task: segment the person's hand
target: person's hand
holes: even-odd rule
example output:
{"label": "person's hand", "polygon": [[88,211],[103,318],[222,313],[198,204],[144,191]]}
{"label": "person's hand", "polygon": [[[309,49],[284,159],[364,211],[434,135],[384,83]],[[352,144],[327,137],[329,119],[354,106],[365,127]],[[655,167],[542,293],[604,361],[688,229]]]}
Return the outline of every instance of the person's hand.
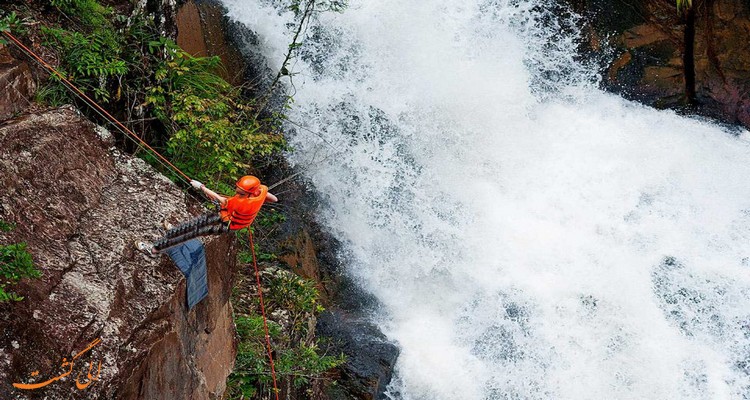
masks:
{"label": "person's hand", "polygon": [[191,180],[190,183],[194,188],[199,190],[203,188],[204,185],[200,182],[196,180]]}

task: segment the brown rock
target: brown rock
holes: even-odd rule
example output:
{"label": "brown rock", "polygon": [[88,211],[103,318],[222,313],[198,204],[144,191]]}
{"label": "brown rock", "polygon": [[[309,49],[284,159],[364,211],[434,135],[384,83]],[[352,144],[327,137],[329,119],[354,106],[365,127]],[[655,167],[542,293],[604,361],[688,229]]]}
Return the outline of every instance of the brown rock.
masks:
{"label": "brown rock", "polygon": [[727,1],[719,1],[714,3],[714,8],[715,14],[720,20],[727,21],[731,21],[742,11],[742,7],[739,3],[741,2]]}
{"label": "brown rock", "polygon": [[750,127],[750,99],[745,99],[739,104],[738,111],[738,120],[743,124],[748,127]]}
{"label": "brown rock", "polygon": [[284,249],[279,258],[284,262],[291,267],[294,273],[307,279],[314,281],[323,301],[326,302],[329,300],[325,285],[321,278],[320,268],[316,249],[314,243],[307,230],[301,229],[294,236],[290,236],[281,246]]}
{"label": "brown rock", "polygon": [[632,56],[630,52],[626,51],[611,64],[608,71],[608,77],[610,81],[615,82],[618,80],[617,77],[618,72],[632,60]]}
{"label": "brown rock", "polygon": [[668,39],[670,37],[658,27],[650,24],[643,24],[634,27],[624,32],[623,36],[623,40],[625,47],[630,49],[644,46]]}
{"label": "brown rock", "polygon": [[643,84],[662,89],[669,90],[679,85],[682,81],[682,72],[680,69],[669,66],[651,66],[644,68],[644,75],[642,79]]}
{"label": "brown rock", "polygon": [[191,0],[184,3],[179,10],[176,17],[177,33],[177,44],[193,56],[216,56],[220,57],[223,67],[219,72],[225,80],[235,85],[243,84],[243,77],[244,63],[238,51],[228,43],[224,29],[224,10],[218,5],[207,2],[196,3]]}
{"label": "brown rock", "polygon": [[192,1],[187,1],[178,11],[176,21],[178,30],[177,43],[182,49],[194,56],[199,57],[204,57],[208,56],[200,14],[197,5]]}
{"label": "brown rock", "polygon": [[[639,0],[632,2],[610,2],[604,9],[597,9],[598,2],[584,1],[585,7],[591,8],[589,25],[598,27],[594,34],[604,38],[616,32],[623,32],[609,41],[624,55],[612,62],[606,68],[605,86],[626,96],[652,105],[682,107],[684,102],[685,84],[682,76],[683,36],[685,24],[676,12],[674,2],[666,2],[659,0]],[[695,27],[694,57],[697,104],[691,111],[717,118],[730,123],[742,123],[748,128],[747,105],[750,101],[750,16],[750,1],[715,0],[710,2],[705,2],[697,8]]]}
{"label": "brown rock", "polygon": [[17,60],[11,56],[7,48],[0,44],[0,89],[0,121],[10,118],[15,114],[24,110],[28,105],[33,96],[35,89],[35,83],[32,76],[31,71],[27,63]]}
{"label": "brown rock", "polygon": [[[101,379],[85,389],[85,398],[209,399],[222,397],[226,377],[232,369],[236,351],[229,299],[235,268],[230,236],[210,241],[206,246],[210,295],[188,313],[185,304],[185,279],[166,257],[153,261],[134,251],[132,242],[139,238],[153,239],[160,235],[157,226],[163,219],[188,217],[186,209],[190,204],[182,191],[139,159],[125,155],[111,147],[106,131],[97,129],[68,108],[37,115],[33,114],[0,126],[0,184],[5,188],[0,196],[0,218],[18,225],[13,232],[0,234],[0,243],[25,241],[43,277],[19,284],[19,292],[27,298],[21,302],[0,305],[0,398],[79,398],[82,393],[75,385],[76,374],[101,361]],[[11,386],[10,382],[36,382],[61,374],[63,357],[69,359],[98,337],[102,342],[77,360],[73,374],[34,391],[21,391]],[[39,371],[39,378],[30,378],[33,371]]]}

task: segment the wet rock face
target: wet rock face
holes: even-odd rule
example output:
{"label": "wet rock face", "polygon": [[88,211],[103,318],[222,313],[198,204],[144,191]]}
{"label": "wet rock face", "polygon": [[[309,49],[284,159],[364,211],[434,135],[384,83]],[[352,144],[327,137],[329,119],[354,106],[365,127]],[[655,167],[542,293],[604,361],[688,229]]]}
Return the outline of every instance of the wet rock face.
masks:
{"label": "wet rock face", "polygon": [[330,338],[326,348],[330,354],[345,354],[347,358],[346,366],[338,370],[339,375],[337,379],[340,385],[328,388],[327,393],[328,398],[332,400],[356,398],[357,399],[375,400],[386,399],[384,394],[392,378],[394,366],[399,354],[398,348],[385,337],[376,326],[361,315],[351,314],[338,308],[327,311],[319,317],[317,328],[320,335]]}
{"label": "wet rock face", "polygon": [[[345,354],[347,362],[332,372],[332,379],[337,383],[319,388],[312,397],[303,396],[291,398],[312,398],[316,400],[348,400],[352,399],[373,400],[385,399],[385,392],[392,378],[399,351],[397,345],[389,340],[369,318],[380,306],[375,298],[363,290],[346,272],[345,266],[339,254],[340,244],[316,223],[316,212],[320,206],[314,193],[297,179],[283,183],[283,204],[289,204],[290,210],[285,214],[287,218],[274,233],[278,237],[267,238],[268,243],[276,243],[275,253],[298,275],[315,282],[327,309],[317,317],[316,334],[325,353],[333,355]],[[286,166],[269,171],[269,182],[275,182],[293,174]]]}
{"label": "wet rock face", "polygon": [[[160,221],[187,219],[188,198],[177,187],[140,160],[124,155],[111,147],[111,137],[67,108],[34,115],[0,125],[0,219],[18,225],[14,231],[0,234],[0,243],[25,242],[43,276],[20,284],[17,291],[27,298],[21,302],[0,304],[0,398],[96,398],[211,399],[221,397],[235,358],[234,329],[229,301],[234,273],[234,250],[229,236],[213,240],[206,244],[210,296],[188,313],[185,304],[185,279],[166,257],[153,261],[133,251],[133,240],[158,238]],[[63,374],[69,366],[61,366],[99,337],[102,341],[76,359],[71,374],[39,389],[22,391],[11,386],[11,382],[40,382]],[[85,382],[89,364],[101,362],[100,379],[83,390],[76,387],[77,376]]]}
{"label": "wet rock face", "polygon": [[197,1],[189,0],[180,7],[176,15],[177,37],[177,44],[183,49],[194,56],[218,56],[221,60],[223,67],[217,72],[228,82],[237,86],[242,85],[244,76],[244,64],[238,51],[228,41],[225,31],[225,27],[229,22],[220,2],[214,1]]}
{"label": "wet rock face", "polygon": [[[629,98],[659,107],[677,107],[682,104],[684,96],[683,62],[682,55],[684,50],[683,35],[685,26],[676,10],[674,1],[654,0],[640,0],[628,2],[615,2],[599,0],[569,0],[576,10],[585,15],[591,27],[591,49],[601,51],[598,45],[605,37],[615,52],[608,61],[603,74],[605,87]],[[694,1],[697,7],[695,45],[696,90],[700,113],[731,123],[740,123],[750,128],[750,36],[750,2],[731,0]]]}
{"label": "wet rock face", "polygon": [[0,121],[7,119],[26,108],[33,97],[35,88],[35,84],[28,64],[12,57],[7,48],[0,44],[0,89]]}
{"label": "wet rock face", "polygon": [[[335,400],[354,399],[383,399],[385,390],[390,381],[399,351],[367,317],[378,306],[376,301],[347,276],[342,260],[338,257],[339,243],[316,222],[319,198],[299,179],[290,179],[271,192],[281,193],[280,198],[286,220],[269,233],[256,223],[257,232],[264,238],[263,244],[292,270],[295,274],[315,282],[326,310],[317,319],[316,336],[329,354],[346,354],[348,362],[333,371],[336,383],[318,382],[313,385],[311,393],[287,392],[291,399]],[[258,38],[248,27],[228,19],[220,0],[192,0],[184,3],[177,14],[178,42],[183,48],[195,55],[216,55],[221,57],[231,75],[225,77],[236,85],[246,81],[253,82],[259,93],[264,93],[275,71],[268,69]],[[295,173],[284,160],[276,160],[271,166],[259,173],[265,182],[279,182]]]}

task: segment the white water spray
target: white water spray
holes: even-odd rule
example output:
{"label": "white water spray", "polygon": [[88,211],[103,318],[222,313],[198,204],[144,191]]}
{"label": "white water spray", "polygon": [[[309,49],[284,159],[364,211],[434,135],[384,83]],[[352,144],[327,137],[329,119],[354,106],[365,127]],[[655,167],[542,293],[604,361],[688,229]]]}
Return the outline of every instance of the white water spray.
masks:
{"label": "white water spray", "polygon": [[[319,25],[310,26],[303,55],[294,65],[295,104],[289,115],[293,162],[314,162],[305,173],[327,204],[318,218],[344,243],[346,261],[352,275],[382,302],[381,328],[402,348],[390,396],[405,399],[714,399],[750,397],[750,134],[733,135],[712,125],[639,106],[593,88],[594,77],[574,57],[575,37],[564,34],[563,21],[542,15],[545,3],[498,0],[416,2],[388,0],[353,2],[343,14],[323,14]],[[273,69],[277,69],[288,47],[288,16],[257,0],[224,0],[232,16],[257,32]]]}

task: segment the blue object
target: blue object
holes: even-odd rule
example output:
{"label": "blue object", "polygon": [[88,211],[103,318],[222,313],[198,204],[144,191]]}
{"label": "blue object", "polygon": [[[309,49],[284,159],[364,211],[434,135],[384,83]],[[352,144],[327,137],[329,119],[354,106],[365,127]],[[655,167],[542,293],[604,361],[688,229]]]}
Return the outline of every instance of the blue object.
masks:
{"label": "blue object", "polygon": [[186,298],[188,311],[208,295],[207,268],[204,248],[201,241],[197,239],[193,239],[182,244],[163,250],[173,261],[184,275],[187,281],[186,290]]}

